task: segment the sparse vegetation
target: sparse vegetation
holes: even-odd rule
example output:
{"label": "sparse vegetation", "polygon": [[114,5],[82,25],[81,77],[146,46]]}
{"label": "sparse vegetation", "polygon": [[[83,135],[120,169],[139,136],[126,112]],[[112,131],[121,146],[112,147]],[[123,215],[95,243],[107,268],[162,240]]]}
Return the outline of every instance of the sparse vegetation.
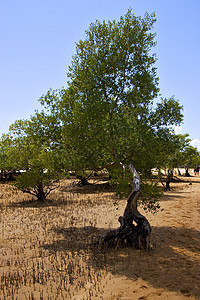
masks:
{"label": "sparse vegetation", "polygon": [[[156,267],[154,261],[160,264],[160,236],[156,237],[156,229],[154,228],[153,246],[156,241],[155,250],[151,254],[126,248],[113,249],[108,252],[99,252],[90,245],[97,240],[99,236],[109,230],[117,227],[117,216],[121,215],[126,204],[124,200],[116,197],[114,190],[105,187],[105,182],[92,178],[91,182],[96,183],[83,188],[73,184],[73,180],[61,181],[57,189],[53,191],[45,202],[40,202],[16,189],[9,183],[0,184],[1,247],[0,290],[0,299],[14,299],[19,300],[28,299],[50,299],[110,299],[109,297],[116,299],[120,295],[115,291],[116,285],[113,285],[117,277],[125,275],[129,277],[132,283],[133,289],[137,289],[136,283],[141,284],[139,278],[152,278],[152,268],[162,276],[163,270]],[[173,261],[173,256],[168,255],[163,266],[167,268],[172,268],[169,261]],[[172,184],[173,189],[177,190],[189,184],[188,182]],[[194,277],[190,280],[188,276],[187,283],[192,280],[195,296],[195,284],[198,280]],[[166,230],[163,238],[171,238]],[[184,260],[183,265],[188,267],[190,263]],[[197,246],[193,239],[193,247]],[[183,291],[185,285],[181,282]],[[117,205],[112,205],[115,200]],[[176,235],[179,240],[181,235]],[[108,287],[112,285],[114,289]]]}

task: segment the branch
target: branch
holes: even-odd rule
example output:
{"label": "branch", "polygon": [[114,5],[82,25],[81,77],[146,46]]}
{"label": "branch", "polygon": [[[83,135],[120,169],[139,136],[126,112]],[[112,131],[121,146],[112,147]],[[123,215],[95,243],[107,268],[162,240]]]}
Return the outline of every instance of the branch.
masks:
{"label": "branch", "polygon": [[56,187],[52,188],[54,187],[50,188],[49,187],[49,191],[45,193],[45,199],[50,193],[51,192],[56,189],[58,188]]}
{"label": "branch", "polygon": [[36,193],[32,192],[29,190],[25,190],[27,189],[21,191],[24,193],[26,193],[36,196]]}

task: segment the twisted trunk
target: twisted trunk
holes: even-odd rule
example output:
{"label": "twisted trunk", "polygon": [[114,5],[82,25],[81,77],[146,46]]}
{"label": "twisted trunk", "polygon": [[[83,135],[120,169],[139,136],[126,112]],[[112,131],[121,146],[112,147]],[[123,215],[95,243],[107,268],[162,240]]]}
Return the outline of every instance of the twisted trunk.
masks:
{"label": "twisted trunk", "polygon": [[[131,193],[128,198],[127,203],[123,216],[119,216],[120,227],[114,230],[109,231],[104,234],[100,238],[98,242],[99,247],[101,248],[105,246],[109,247],[110,246],[118,247],[120,245],[124,246],[127,245],[132,247],[141,249],[141,248],[149,250],[151,248],[150,243],[151,227],[147,219],[138,211],[137,206],[137,202],[139,198],[140,194],[140,178],[134,167],[131,165],[129,166],[134,175],[133,183],[133,189]],[[133,224],[133,220],[137,224],[135,225]]]}

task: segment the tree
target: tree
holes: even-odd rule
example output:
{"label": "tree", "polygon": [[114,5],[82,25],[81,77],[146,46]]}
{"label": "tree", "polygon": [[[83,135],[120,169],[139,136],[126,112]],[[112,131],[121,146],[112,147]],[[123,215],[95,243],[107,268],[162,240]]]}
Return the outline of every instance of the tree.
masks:
{"label": "tree", "polygon": [[[151,174],[151,169],[159,163],[162,167],[160,151],[174,137],[173,126],[181,123],[183,118],[181,105],[172,97],[168,99],[162,99],[157,105],[153,105],[159,91],[155,65],[156,57],[151,51],[155,45],[153,29],[153,25],[156,20],[154,15],[145,14],[144,18],[136,17],[129,9],[127,14],[121,17],[119,21],[98,22],[92,23],[87,31],[85,40],[80,40],[76,45],[76,52],[73,58],[68,74],[68,87],[59,91],[50,91],[39,100],[45,109],[40,113],[36,112],[30,120],[18,121],[11,127],[9,137],[11,141],[10,153],[9,158],[15,152],[18,158],[17,165],[27,170],[24,174],[17,179],[17,186],[27,192],[33,193],[40,199],[45,199],[44,184],[48,187],[57,176],[63,165],[65,170],[74,171],[84,182],[87,172],[106,168],[111,176],[113,182],[118,186],[122,183],[123,190],[131,192],[123,217],[120,222],[123,233],[126,226],[133,232],[135,227],[130,225],[134,219],[138,225],[135,230],[143,234],[148,223],[144,217],[137,218],[137,205],[138,195],[143,194],[142,202],[145,206],[148,198],[158,195],[155,184],[147,182]],[[135,165],[131,170],[135,178],[139,172],[141,180],[142,192],[130,188],[130,177],[124,173],[122,166],[131,164]],[[154,201],[148,203],[146,207],[150,210],[154,210],[156,205]],[[113,231],[111,240],[116,238]],[[130,217],[126,218],[127,210]],[[148,197],[144,196],[147,190]],[[137,235],[137,241],[141,234]]]}
{"label": "tree", "polygon": [[181,106],[173,97],[168,100],[163,98],[154,110],[153,102],[159,91],[155,65],[156,59],[155,54],[152,54],[152,49],[155,45],[154,39],[155,35],[152,30],[155,19],[154,15],[146,14],[144,18],[137,17],[129,10],[126,15],[121,17],[119,21],[100,22],[92,23],[86,33],[86,40],[79,40],[68,74],[68,87],[59,100],[60,118],[62,122],[62,142],[68,166],[73,170],[80,171],[100,169],[106,167],[112,172],[113,163],[119,165],[119,161],[127,165],[131,161],[139,172],[150,174],[151,168],[155,166],[160,139],[165,135],[161,133],[170,125],[182,122]]}
{"label": "tree", "polygon": [[[157,162],[156,166],[159,172],[159,175],[161,183],[162,183],[165,190],[170,190],[170,184],[173,180],[174,176],[174,169],[183,164],[183,155],[186,145],[187,147],[187,142],[184,136],[173,134],[170,133],[168,129],[166,129],[165,134],[165,139],[163,139],[159,148],[160,151],[157,158]],[[162,170],[163,172],[163,170],[167,171],[167,176],[163,176]],[[164,180],[163,177],[167,177]],[[163,185],[165,181],[166,185]]]}
{"label": "tree", "polygon": [[8,150],[10,146],[10,142],[8,138],[8,135],[4,134],[1,136],[0,143],[0,180],[8,180],[13,179],[13,174],[10,172],[13,171],[13,170],[10,164],[10,161],[7,155]]}
{"label": "tree", "polygon": [[36,147],[31,147],[29,154],[30,154],[30,159],[28,165],[25,167],[30,167],[18,177],[15,183],[16,187],[26,193],[36,196],[39,201],[44,201],[51,191],[56,188],[52,185],[60,179],[61,175],[55,164],[54,154],[45,149],[39,149]]}
{"label": "tree", "polygon": [[4,144],[9,145],[6,150],[6,161],[9,168],[24,170],[18,177],[15,183],[16,187],[24,192],[36,196],[39,201],[44,201],[47,196],[54,188],[53,183],[61,177],[62,171],[62,166],[60,162],[58,151],[54,147],[54,143],[52,139],[52,134],[50,134],[49,127],[52,121],[52,117],[41,113],[36,112],[29,120],[19,120],[10,126],[9,132],[4,140]]}
{"label": "tree", "polygon": [[194,147],[190,144],[191,140],[191,139],[188,138],[188,135],[184,135],[186,136],[182,136],[182,140],[183,139],[185,138],[186,142],[185,141],[185,146],[182,152],[181,151],[181,155],[182,163],[179,165],[183,165],[185,168],[185,176],[188,177],[190,176],[189,171],[189,167],[194,168],[196,168],[197,165],[199,165],[200,159],[200,154],[196,147]]}
{"label": "tree", "polygon": [[191,140],[189,139],[188,134],[183,135],[169,134],[165,141],[160,148],[160,152],[157,161],[157,168],[160,172],[160,178],[162,183],[163,181],[163,176],[161,170],[162,169],[167,170],[167,173],[165,190],[170,190],[170,183],[173,181],[174,177],[174,170],[175,168],[179,168],[181,166],[186,167],[186,176],[188,176],[187,172],[189,165],[193,166],[193,167],[198,164],[199,158],[199,152],[195,148],[190,145]]}
{"label": "tree", "polygon": [[9,169],[9,165],[7,161],[7,150],[10,144],[11,143],[8,143],[7,135],[5,134],[4,133],[1,137],[0,142],[0,170],[5,169]]}
{"label": "tree", "polygon": [[[80,170],[81,164],[88,168],[97,168],[102,167],[116,161],[124,161],[129,157],[133,156],[132,153],[136,153],[138,144],[143,142],[141,131],[146,132],[149,128],[146,124],[147,114],[152,101],[158,92],[157,81],[154,64],[156,59],[154,54],[150,54],[151,48],[155,45],[154,38],[154,34],[150,32],[155,21],[155,16],[146,14],[144,19],[135,17],[129,9],[127,14],[118,21],[91,24],[88,31],[86,31],[86,39],[77,43],[76,53],[73,58],[72,65],[69,69],[68,77],[69,77],[68,88],[64,96],[61,105],[61,117],[63,124],[63,135],[66,151],[66,155],[71,162],[75,156],[74,168]],[[135,141],[141,136],[141,140]]]}
{"label": "tree", "polygon": [[160,150],[174,135],[172,127],[181,123],[183,118],[181,105],[172,97],[168,99],[163,99],[154,107],[154,103],[159,91],[155,65],[156,57],[151,51],[155,45],[155,35],[152,31],[155,20],[155,15],[145,14],[144,18],[136,17],[129,9],[127,14],[121,17],[119,21],[98,22],[92,23],[87,31],[85,40],[80,40],[76,45],[76,52],[73,58],[68,74],[68,87],[59,93],[56,101],[51,102],[53,94],[47,94],[43,103],[51,108],[56,106],[59,112],[59,118],[61,122],[62,150],[65,166],[85,177],[88,170],[96,170],[106,168],[118,186],[123,181],[124,177],[120,163],[127,165],[131,162],[141,175],[142,184],[146,184],[145,179],[149,178],[152,168],[156,166]]}

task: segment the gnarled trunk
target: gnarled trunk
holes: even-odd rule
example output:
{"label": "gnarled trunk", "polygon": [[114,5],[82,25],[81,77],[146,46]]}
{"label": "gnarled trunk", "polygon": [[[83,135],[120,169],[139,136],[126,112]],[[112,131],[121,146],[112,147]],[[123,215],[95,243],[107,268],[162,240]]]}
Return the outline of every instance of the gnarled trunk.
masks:
{"label": "gnarled trunk", "polygon": [[[137,206],[137,202],[140,195],[140,177],[133,166],[129,165],[130,168],[133,173],[133,189],[131,193],[128,198],[127,203],[123,216],[119,216],[120,227],[116,229],[107,232],[99,238],[98,245],[101,249],[105,246],[112,246],[116,247],[119,245],[128,245],[134,248],[143,248],[148,250],[151,248],[150,243],[151,227],[147,219],[138,211]],[[133,224],[133,220],[137,224],[135,225]]]}

